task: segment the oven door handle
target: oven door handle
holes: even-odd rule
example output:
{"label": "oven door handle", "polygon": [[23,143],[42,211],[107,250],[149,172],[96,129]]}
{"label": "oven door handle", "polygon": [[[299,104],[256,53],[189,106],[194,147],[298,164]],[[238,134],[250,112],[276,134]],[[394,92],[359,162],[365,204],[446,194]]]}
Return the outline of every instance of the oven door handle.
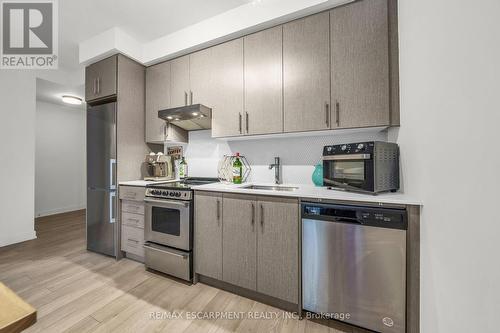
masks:
{"label": "oven door handle", "polygon": [[176,201],[164,200],[157,200],[146,198],[144,199],[145,203],[157,204],[161,206],[165,206],[167,205],[171,206],[171,205],[183,207],[187,207],[189,206],[189,202]]}
{"label": "oven door handle", "polygon": [[343,154],[341,155],[323,156],[323,160],[327,161],[330,160],[366,160],[371,158],[371,155],[369,154]]}

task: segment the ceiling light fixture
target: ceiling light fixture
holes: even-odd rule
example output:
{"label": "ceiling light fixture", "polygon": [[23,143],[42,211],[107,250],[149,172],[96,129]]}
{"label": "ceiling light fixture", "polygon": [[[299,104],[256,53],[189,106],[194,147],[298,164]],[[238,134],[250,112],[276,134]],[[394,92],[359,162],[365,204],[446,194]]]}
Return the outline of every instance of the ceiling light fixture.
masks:
{"label": "ceiling light fixture", "polygon": [[172,120],[174,118],[171,116],[167,116],[167,119]]}
{"label": "ceiling light fixture", "polygon": [[193,117],[194,116],[198,116],[198,112],[192,112]]}
{"label": "ceiling light fixture", "polygon": [[81,105],[82,103],[82,98],[81,98],[74,96],[67,95],[63,95],[62,97],[62,101],[65,103],[75,105]]}

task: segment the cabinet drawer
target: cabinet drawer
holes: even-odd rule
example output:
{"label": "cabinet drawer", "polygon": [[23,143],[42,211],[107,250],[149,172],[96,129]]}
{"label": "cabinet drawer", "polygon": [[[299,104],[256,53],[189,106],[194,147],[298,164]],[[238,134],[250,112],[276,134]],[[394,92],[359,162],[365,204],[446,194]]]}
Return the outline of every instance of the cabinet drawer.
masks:
{"label": "cabinet drawer", "polygon": [[121,208],[122,212],[137,214],[144,215],[145,208],[144,203],[140,202],[123,200]]}
{"label": "cabinet drawer", "polygon": [[143,247],[144,239],[144,230],[142,229],[125,225],[122,225],[121,246],[122,251],[128,252],[141,257],[144,257],[144,251]]}
{"label": "cabinet drawer", "polygon": [[144,215],[122,212],[121,219],[122,225],[125,225],[134,227],[144,229]]}
{"label": "cabinet drawer", "polygon": [[142,201],[144,200],[145,194],[145,189],[144,187],[124,186],[120,186],[119,189],[119,199],[125,200]]}

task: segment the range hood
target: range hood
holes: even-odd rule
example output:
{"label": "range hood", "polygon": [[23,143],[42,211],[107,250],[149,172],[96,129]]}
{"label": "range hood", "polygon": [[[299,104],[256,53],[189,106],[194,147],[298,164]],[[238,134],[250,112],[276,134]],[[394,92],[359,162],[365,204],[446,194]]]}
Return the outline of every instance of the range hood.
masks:
{"label": "range hood", "polygon": [[189,131],[193,130],[210,129],[211,127],[211,109],[201,104],[196,104],[192,105],[167,109],[158,111],[158,117],[181,128]]}

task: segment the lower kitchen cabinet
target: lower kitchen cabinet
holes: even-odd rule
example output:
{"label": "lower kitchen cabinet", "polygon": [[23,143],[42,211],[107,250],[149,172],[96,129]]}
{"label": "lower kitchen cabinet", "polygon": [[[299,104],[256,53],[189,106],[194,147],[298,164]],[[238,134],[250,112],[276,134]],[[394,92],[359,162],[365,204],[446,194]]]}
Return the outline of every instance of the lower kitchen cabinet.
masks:
{"label": "lower kitchen cabinet", "polygon": [[[195,273],[217,279],[235,286],[244,288],[294,304],[298,304],[299,288],[299,204],[297,199],[274,197],[202,192],[196,192],[195,197]],[[222,217],[217,213],[222,209]]]}
{"label": "lower kitchen cabinet", "polygon": [[144,250],[143,246],[144,242],[144,230],[140,228],[124,225],[122,225],[121,240],[121,250],[127,253],[127,257],[131,254],[137,257],[133,258],[138,260],[143,261],[144,255]]}
{"label": "lower kitchen cabinet", "polygon": [[223,280],[234,285],[253,290],[257,289],[257,258],[256,253],[257,249],[256,216],[256,204],[255,197],[246,195],[224,195],[223,204]]}
{"label": "lower kitchen cabinet", "polygon": [[121,250],[125,252],[127,257],[140,261],[144,261],[144,251],[143,247],[144,241],[144,214],[145,210],[144,203],[144,195],[145,191],[143,187],[125,186],[119,186],[120,209],[121,243]]}
{"label": "lower kitchen cabinet", "polygon": [[195,198],[194,227],[194,249],[195,273],[200,274],[217,279],[222,280],[222,194],[216,193],[202,192],[204,193],[196,193]]}
{"label": "lower kitchen cabinet", "polygon": [[298,284],[299,238],[299,204],[297,199],[278,198],[270,197],[260,197],[257,203],[258,219],[257,250],[257,291],[264,294],[287,301],[291,303],[297,304],[299,295]]}

